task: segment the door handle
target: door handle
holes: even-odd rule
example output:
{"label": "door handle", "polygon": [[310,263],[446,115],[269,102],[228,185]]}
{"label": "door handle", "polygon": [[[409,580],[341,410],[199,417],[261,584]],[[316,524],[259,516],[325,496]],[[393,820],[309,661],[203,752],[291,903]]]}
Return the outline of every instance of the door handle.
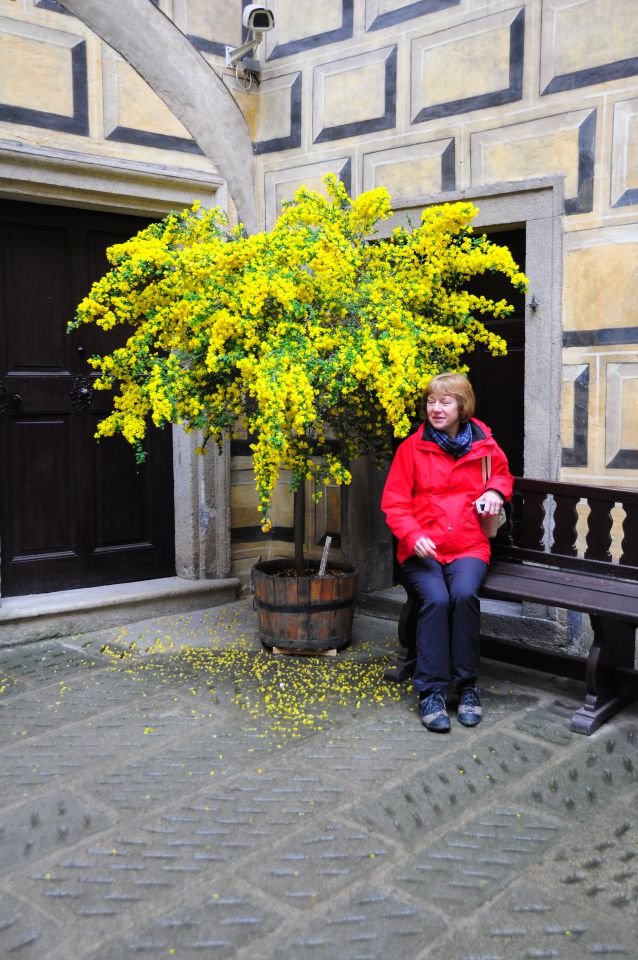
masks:
{"label": "door handle", "polygon": [[74,409],[78,411],[85,410],[90,408],[93,396],[93,390],[90,380],[86,377],[77,377],[74,381],[69,395]]}
{"label": "door handle", "polygon": [[22,397],[18,394],[10,394],[7,390],[5,385],[0,379],[0,416],[8,413],[11,404],[14,403],[18,404],[22,402]]}

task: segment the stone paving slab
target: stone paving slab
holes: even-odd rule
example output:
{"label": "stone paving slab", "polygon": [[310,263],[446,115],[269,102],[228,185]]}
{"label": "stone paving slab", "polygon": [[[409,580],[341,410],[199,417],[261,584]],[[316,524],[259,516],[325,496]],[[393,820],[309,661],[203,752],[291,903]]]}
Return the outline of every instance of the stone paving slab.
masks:
{"label": "stone paving slab", "polygon": [[[279,924],[281,919],[276,909],[247,894],[232,883],[222,885],[214,882],[206,896],[197,890],[188,902],[182,902],[177,908],[174,903],[169,905],[164,913],[122,937],[119,931],[113,940],[90,953],[91,960],[126,960],[142,957],[146,960],[164,960],[168,957],[220,960],[235,956],[243,947],[248,950],[248,956],[261,957],[261,943]],[[184,899],[177,895],[174,900]]]}
{"label": "stone paving slab", "polygon": [[381,842],[366,831],[335,820],[319,826],[310,825],[302,836],[296,834],[290,839],[286,838],[270,848],[267,858],[240,867],[239,874],[252,884],[267,892],[285,905],[309,910],[326,897],[332,897],[346,885],[368,878],[381,867],[383,860],[392,853],[388,844]]}
{"label": "stone paving slab", "polygon": [[[184,768],[183,777],[189,777],[190,771],[185,769],[189,751],[182,746],[176,747],[169,746],[170,740],[190,732],[194,737],[203,720],[144,702],[140,704],[125,703],[113,714],[94,716],[86,714],[81,722],[59,728],[53,727],[47,735],[17,742],[14,737],[11,747],[2,753],[2,776],[0,780],[0,805],[4,807],[23,800],[45,790],[55,789],[59,781],[77,777],[99,795],[110,782],[114,794],[121,772],[123,750],[138,757],[133,765],[144,764],[152,773],[148,782],[150,787],[157,783],[158,772],[152,759],[142,759],[144,754],[166,749],[167,759],[158,769],[166,769],[169,757],[175,754],[182,758],[176,762]],[[148,791],[141,792],[133,779],[124,789],[121,803],[127,803],[126,795],[146,797]],[[27,719],[26,712],[20,710],[18,725]],[[172,790],[179,790],[176,777]],[[208,736],[212,736],[208,722]]]}
{"label": "stone paving slab", "polygon": [[151,755],[138,755],[131,763],[114,765],[106,770],[98,769],[90,771],[83,778],[85,789],[120,811],[129,811],[133,816],[150,809],[160,801],[164,806],[183,796],[191,796],[210,790],[212,784],[250,769],[258,776],[275,753],[277,744],[265,737],[259,729],[236,725],[228,729],[222,716],[215,715],[207,719],[182,718],[181,737],[174,734],[180,727],[179,719],[170,718],[171,739],[152,742],[153,730],[147,739],[154,749]]}
{"label": "stone paving slab", "polygon": [[579,738],[580,742],[568,760],[564,759],[541,774],[534,783],[520,795],[536,805],[555,810],[576,820],[587,822],[616,798],[626,792],[635,793],[638,783],[638,739],[631,730],[620,730],[612,732],[602,729],[596,738]]}
{"label": "stone paving slab", "polygon": [[4,958],[20,958],[20,960],[41,960],[46,957],[52,956],[57,947],[63,942],[63,930],[47,916],[34,909],[27,903],[11,895],[0,893],[0,955]]}
{"label": "stone paving slab", "polygon": [[616,956],[636,960],[638,707],[633,705],[589,739],[569,732],[569,719],[583,693],[578,684],[501,665],[486,664],[483,680],[486,721],[471,731],[454,722],[449,736],[430,735],[420,725],[410,684],[384,690],[383,670],[396,637],[395,623],[362,617],[355,622],[355,642],[346,654],[326,662],[266,656],[260,646],[248,601],[211,612],[162,618],[86,637],[0,653],[8,681],[0,705],[0,956],[53,960],[216,957],[220,960],[382,960],[457,960]]}
{"label": "stone paving slab", "polygon": [[[290,769],[303,760],[321,768],[325,775],[335,777],[350,795],[358,793],[367,782],[377,788],[379,784],[389,785],[394,780],[404,778],[406,768],[434,760],[449,752],[451,746],[458,746],[459,742],[472,743],[478,734],[455,723],[452,735],[444,738],[431,736],[421,727],[415,715],[414,698],[406,698],[402,703],[392,705],[392,710],[378,711],[372,719],[362,718],[354,724],[337,725],[323,737],[314,737],[302,746],[284,769]],[[535,698],[517,692],[506,696],[487,693],[483,699],[491,720],[480,729],[484,732],[494,723],[537,702]]]}
{"label": "stone paving slab", "polygon": [[384,836],[390,836],[412,846],[446,823],[457,819],[480,803],[489,803],[507,794],[521,779],[546,762],[550,755],[548,748],[506,735],[496,736],[468,737],[468,747],[437,759],[436,763],[413,770],[408,780],[378,795],[360,807],[355,814],[365,826]]}
{"label": "stone paving slab", "polygon": [[440,840],[425,847],[419,854],[412,856],[400,867],[393,871],[391,876],[394,883],[418,900],[422,890],[427,889],[430,902],[452,917],[462,916],[465,911],[475,910],[492,899],[515,879],[523,874],[561,840],[561,821],[539,816],[531,811],[516,806],[498,806],[468,822],[461,828],[449,832]]}
{"label": "stone paving slab", "polygon": [[[99,713],[116,710],[119,717],[128,714],[128,723],[137,718],[141,721],[149,717],[156,708],[153,704],[142,699],[142,692],[137,682],[110,675],[105,676],[99,672],[100,682],[69,686],[60,680],[53,686],[40,687],[13,698],[0,706],[0,742],[7,743],[20,741],[27,737],[38,736],[52,729],[58,730],[68,724],[76,723],[90,717],[93,722],[98,722]],[[162,704],[161,713],[167,714],[171,713],[171,706]]]}
{"label": "stone paving slab", "polygon": [[60,847],[71,848],[86,837],[101,831],[115,818],[114,813],[108,813],[94,802],[73,791],[61,789],[57,792],[27,803],[2,814],[0,825],[0,870],[8,873],[15,869],[27,867],[40,859],[43,854]]}
{"label": "stone paving slab", "polygon": [[544,704],[542,709],[530,709],[514,721],[516,729],[527,734],[532,737],[543,740],[553,745],[560,746],[566,746],[572,743],[577,744],[579,735],[570,730],[570,724],[574,707],[559,700]]}
{"label": "stone paving slab", "polygon": [[[121,766],[123,752],[150,753],[163,749],[165,742],[205,725],[209,736],[214,736],[210,728],[214,726],[223,737],[221,722],[195,716],[161,700],[137,698],[136,691],[129,688],[129,693],[118,695],[115,706],[111,697],[106,701],[108,708],[105,712],[91,713],[92,704],[98,712],[106,705],[97,690],[93,699],[88,689],[71,705],[60,727],[56,726],[57,713],[37,715],[41,704],[49,702],[39,696],[12,702],[10,727],[9,748],[3,751],[3,775],[0,779],[0,804],[4,806],[21,800],[39,790],[53,788],[54,781],[80,775],[89,783],[93,781],[99,791],[109,768]],[[43,733],[29,737],[29,731],[36,725]],[[110,777],[116,781],[118,775],[115,770]],[[183,746],[177,752],[184,753]]]}
{"label": "stone paving slab", "polygon": [[288,829],[301,826],[303,818],[312,818],[337,804],[340,792],[332,787],[317,785],[312,779],[265,776],[257,770],[253,776],[240,778],[192,801],[168,806],[169,792],[162,800],[167,812],[158,817],[152,814],[158,805],[151,801],[149,815],[141,804],[137,822],[129,818],[126,833],[117,822],[96,841],[94,837],[75,846],[72,857],[58,855],[44,873],[33,875],[35,899],[55,898],[78,918],[112,920],[115,924],[129,908],[150,903],[170,902],[187,881],[197,881],[215,866],[253,856],[260,846],[267,851]]}
{"label": "stone paving slab", "polygon": [[19,694],[24,692],[29,686],[23,681],[17,677],[5,671],[0,671],[0,695],[4,698],[12,694]]}
{"label": "stone paving slab", "polygon": [[570,837],[569,843],[562,843],[554,855],[555,873],[558,884],[562,886],[566,895],[571,895],[577,890],[583,892],[592,909],[597,909],[607,916],[616,916],[620,923],[627,921],[634,923],[638,941],[638,819],[636,815],[638,796],[634,796],[633,808],[624,804],[610,805],[604,818],[593,822],[588,829]]}
{"label": "stone paving slab", "polygon": [[336,960],[361,960],[365,957],[369,960],[411,960],[421,953],[424,945],[439,936],[445,929],[445,922],[430,908],[411,904],[379,887],[366,887],[338,900],[320,921],[304,926],[295,934],[281,936],[274,955],[277,960]]}
{"label": "stone paving slab", "polygon": [[0,685],[4,676],[16,678],[30,685],[42,685],[53,681],[62,676],[67,682],[74,675],[105,665],[107,661],[91,652],[74,649],[54,640],[47,643],[19,646],[3,649],[0,664]]}
{"label": "stone paving slab", "polygon": [[[102,718],[99,724],[80,723],[51,732],[41,737],[28,738],[2,753],[2,777],[0,781],[0,805],[5,806],[28,797],[41,790],[54,789],[53,781],[81,775],[86,776],[92,766],[103,773],[105,768],[121,761],[122,750],[156,750],[160,730],[154,725],[151,734],[145,735],[144,731],[150,729],[145,724],[150,718],[136,715],[134,721],[126,723],[131,711],[126,710],[116,716],[117,723],[111,722],[111,718]],[[167,734],[173,733],[174,725],[167,720],[163,727]]]}
{"label": "stone paving slab", "polygon": [[415,726],[414,710],[411,705],[408,710],[395,709],[391,712],[383,712],[373,718],[343,725],[339,724],[324,736],[311,738],[297,748],[292,756],[284,757],[281,769],[292,777],[302,763],[312,769],[314,777],[333,778],[348,795],[357,794],[364,785],[375,787],[395,777],[399,771],[420,761],[427,746],[426,738],[421,736],[421,728]]}
{"label": "stone paving slab", "polygon": [[198,792],[209,787],[213,776],[218,779],[241,772],[246,763],[247,744],[253,744],[252,761],[256,764],[255,750],[266,749],[260,741],[254,742],[254,738],[240,731],[234,736],[218,730],[216,738],[212,728],[213,721],[201,729],[202,737],[195,737],[188,744],[179,739],[163,744],[160,751],[149,757],[139,757],[127,764],[121,765],[96,776],[88,782],[87,789],[121,811],[130,811],[134,814],[157,803],[169,803],[177,797]]}
{"label": "stone paving slab", "polygon": [[610,918],[602,918],[565,896],[560,900],[552,893],[533,885],[521,883],[496,902],[483,914],[459,925],[452,935],[440,944],[436,952],[425,952],[424,958],[444,957],[448,960],[540,960],[591,960],[610,956],[616,960],[636,960],[636,936],[629,926],[622,929]]}

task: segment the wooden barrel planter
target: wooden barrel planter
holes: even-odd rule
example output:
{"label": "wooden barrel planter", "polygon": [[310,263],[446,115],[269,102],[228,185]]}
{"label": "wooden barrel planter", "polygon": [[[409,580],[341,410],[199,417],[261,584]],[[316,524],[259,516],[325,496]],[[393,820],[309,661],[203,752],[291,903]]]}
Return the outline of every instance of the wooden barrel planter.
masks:
{"label": "wooden barrel planter", "polygon": [[259,561],[252,569],[254,603],[257,613],[260,639],[265,648],[298,649],[317,651],[343,648],[350,644],[358,579],[357,571],[345,565],[333,563],[329,567],[340,572],[334,575],[287,576],[276,573],[291,568],[290,560]]}

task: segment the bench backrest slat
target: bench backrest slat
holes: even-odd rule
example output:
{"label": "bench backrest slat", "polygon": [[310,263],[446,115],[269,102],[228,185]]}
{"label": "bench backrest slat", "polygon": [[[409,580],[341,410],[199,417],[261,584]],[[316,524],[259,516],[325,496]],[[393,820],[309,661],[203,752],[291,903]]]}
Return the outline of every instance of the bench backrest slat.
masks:
{"label": "bench backrest slat", "polygon": [[611,513],[616,501],[611,502],[588,498],[587,500],[590,510],[588,521],[588,529],[586,538],[587,548],[585,552],[585,558],[607,562],[611,562],[612,557],[610,549],[612,542],[611,530],[613,524]]}
{"label": "bench backrest slat", "polygon": [[556,502],[556,507],[554,518],[553,541],[551,547],[551,553],[568,556],[577,556],[577,550],[576,545],[578,516],[577,507],[579,500],[578,496],[560,496]]}
{"label": "bench backrest slat", "polygon": [[[509,528],[493,545],[494,558],[537,563],[607,577],[638,580],[638,492],[527,478],[516,478]],[[624,514],[622,521],[622,542],[613,539],[614,522],[619,523],[617,508]]]}

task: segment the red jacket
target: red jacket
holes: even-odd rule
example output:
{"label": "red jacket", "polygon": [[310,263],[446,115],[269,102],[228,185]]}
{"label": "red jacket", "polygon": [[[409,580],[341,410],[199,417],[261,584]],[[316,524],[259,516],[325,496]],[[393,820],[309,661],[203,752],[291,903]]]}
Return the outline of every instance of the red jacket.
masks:
{"label": "red jacket", "polygon": [[[437,559],[445,564],[461,557],[470,556],[489,562],[490,556],[489,540],[482,531],[474,502],[487,488],[495,490],[507,500],[512,496],[513,479],[509,471],[506,456],[493,438],[490,429],[480,421],[471,419],[473,438],[469,452],[456,460],[431,440],[423,438],[424,424],[398,447],[389,472],[382,497],[381,507],[391,530],[398,539],[398,559],[401,564],[414,553],[414,544],[422,536],[430,537],[437,547]],[[484,485],[482,458],[491,455],[491,473],[488,482]]]}

